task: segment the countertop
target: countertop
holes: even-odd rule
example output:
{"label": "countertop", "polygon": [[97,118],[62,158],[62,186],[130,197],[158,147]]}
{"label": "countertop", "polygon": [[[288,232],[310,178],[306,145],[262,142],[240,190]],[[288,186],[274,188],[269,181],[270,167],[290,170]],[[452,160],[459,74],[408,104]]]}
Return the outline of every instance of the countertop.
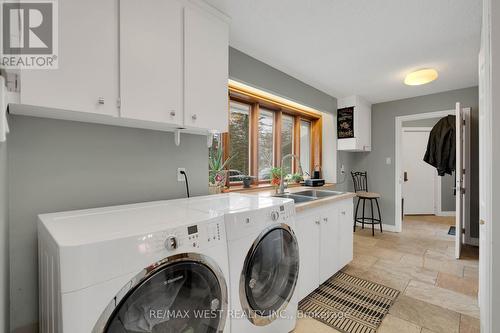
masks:
{"label": "countertop", "polygon": [[[296,212],[299,213],[306,210],[333,203],[339,201],[355,198],[357,194],[350,192],[346,192],[340,195],[330,197],[322,198],[312,201],[301,203],[296,203],[295,206]],[[298,186],[286,189],[286,192],[290,193],[294,193],[306,190],[335,190],[335,185],[329,185],[331,186],[315,187]],[[247,194],[262,196],[271,196],[275,194],[275,189],[265,189],[267,190],[255,191]]]}

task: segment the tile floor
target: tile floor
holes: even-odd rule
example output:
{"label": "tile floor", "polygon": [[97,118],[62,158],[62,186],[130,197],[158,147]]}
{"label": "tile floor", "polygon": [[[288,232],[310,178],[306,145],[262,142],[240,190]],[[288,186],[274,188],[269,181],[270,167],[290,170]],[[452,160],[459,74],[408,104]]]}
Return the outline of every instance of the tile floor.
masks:
{"label": "tile floor", "polygon": [[[477,299],[478,283],[478,249],[474,247],[464,248],[463,259],[454,260],[454,237],[447,234],[450,225],[454,224],[454,218],[429,216],[407,216],[404,221],[402,233],[378,232],[375,237],[371,237],[371,230],[358,228],[354,237],[354,260],[343,269],[347,273],[401,290],[401,294],[380,326],[378,333],[453,333],[468,333],[479,332],[479,311]],[[300,319],[293,333],[333,333],[337,331],[313,319]]]}

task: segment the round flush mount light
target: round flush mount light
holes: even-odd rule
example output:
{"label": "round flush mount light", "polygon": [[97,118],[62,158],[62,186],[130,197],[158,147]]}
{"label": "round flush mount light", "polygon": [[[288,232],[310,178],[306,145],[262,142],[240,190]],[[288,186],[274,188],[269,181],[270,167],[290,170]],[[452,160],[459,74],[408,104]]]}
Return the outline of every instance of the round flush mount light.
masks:
{"label": "round flush mount light", "polygon": [[405,77],[404,83],[407,85],[414,86],[426,84],[431,82],[437,79],[438,77],[438,72],[434,69],[421,69],[423,70],[418,70],[410,73]]}

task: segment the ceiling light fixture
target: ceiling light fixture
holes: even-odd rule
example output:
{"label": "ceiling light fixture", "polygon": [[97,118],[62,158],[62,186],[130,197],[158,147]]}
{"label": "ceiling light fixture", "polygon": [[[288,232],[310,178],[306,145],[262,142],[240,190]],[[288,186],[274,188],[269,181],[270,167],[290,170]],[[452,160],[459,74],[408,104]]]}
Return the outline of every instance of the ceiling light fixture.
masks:
{"label": "ceiling light fixture", "polygon": [[437,79],[438,77],[438,72],[434,69],[421,69],[423,70],[418,70],[410,73],[405,77],[404,83],[407,85],[414,86],[426,84],[431,82]]}

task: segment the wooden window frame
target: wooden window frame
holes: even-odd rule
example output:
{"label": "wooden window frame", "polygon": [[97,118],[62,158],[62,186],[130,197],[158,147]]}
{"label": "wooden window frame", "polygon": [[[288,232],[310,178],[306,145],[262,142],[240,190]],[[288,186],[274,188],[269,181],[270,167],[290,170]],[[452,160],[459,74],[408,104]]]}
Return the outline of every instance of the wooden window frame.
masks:
{"label": "wooden window frame", "polygon": [[[249,143],[250,145],[249,149],[250,153],[249,170],[250,174],[255,177],[253,184],[258,185],[269,183],[269,180],[258,180],[258,137],[259,139],[258,125],[259,115],[261,107],[274,112],[273,141],[274,146],[273,153],[273,165],[277,167],[281,167],[281,143],[282,118],[284,114],[294,117],[293,154],[300,156],[300,122],[304,120],[311,123],[310,153],[311,154],[310,165],[311,173],[317,165],[322,166],[322,117],[320,112],[300,107],[297,104],[269,94],[260,93],[253,89],[248,89],[230,82],[229,85],[229,100],[250,105]],[[229,133],[224,133],[222,137],[224,148],[224,156],[228,159],[229,153]],[[292,168],[294,172],[298,172],[298,166],[294,158],[292,161]],[[241,185],[241,182],[235,182],[229,183],[229,179],[226,186],[236,186]]]}

